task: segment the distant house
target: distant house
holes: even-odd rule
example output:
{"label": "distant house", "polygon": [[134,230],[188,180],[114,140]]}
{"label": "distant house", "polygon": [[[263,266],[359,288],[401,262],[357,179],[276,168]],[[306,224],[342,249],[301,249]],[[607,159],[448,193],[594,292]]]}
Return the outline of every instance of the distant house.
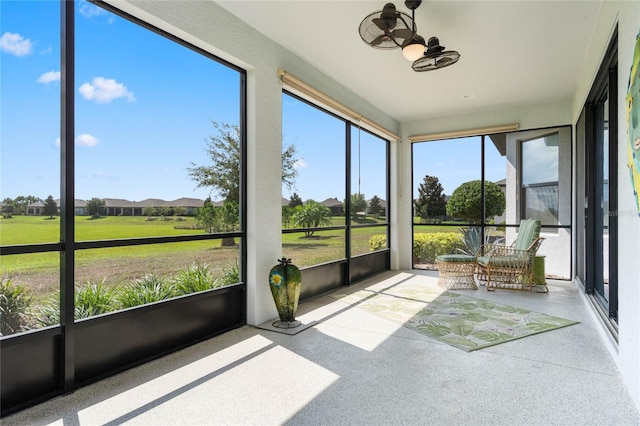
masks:
{"label": "distant house", "polygon": [[332,215],[335,216],[340,216],[344,214],[344,207],[343,203],[336,198],[329,198],[325,200],[320,203],[322,204],[330,209]]}
{"label": "distant house", "polygon": [[[183,197],[172,201],[168,201],[160,199],[147,199],[140,201],[131,201],[123,199],[104,198],[105,204],[105,216],[143,216],[145,213],[145,208],[184,208],[184,215],[195,215],[198,209],[203,206],[204,201],[199,199]],[[43,215],[44,203],[38,202],[27,205],[26,214],[33,216]],[[86,208],[87,200],[75,199],[74,204],[75,209],[74,214],[77,216],[84,216],[88,215]],[[212,203],[217,207],[222,206],[222,201]],[[54,200],[60,209],[60,199]]]}
{"label": "distant house", "polygon": [[[173,208],[179,207],[185,209],[185,214],[189,216],[195,215],[199,209],[204,205],[204,201],[199,199],[193,198],[188,198],[184,197],[175,200],[168,203],[170,207],[175,207]],[[213,204],[217,206],[216,202]]]}
{"label": "distant house", "polygon": [[139,203],[134,202],[122,199],[104,198],[106,211],[105,216],[142,216],[142,208]]}
{"label": "distant house", "polygon": [[45,205],[41,202],[36,202],[28,205],[27,204],[26,211],[26,215],[33,216],[39,216],[44,214],[43,210]]}

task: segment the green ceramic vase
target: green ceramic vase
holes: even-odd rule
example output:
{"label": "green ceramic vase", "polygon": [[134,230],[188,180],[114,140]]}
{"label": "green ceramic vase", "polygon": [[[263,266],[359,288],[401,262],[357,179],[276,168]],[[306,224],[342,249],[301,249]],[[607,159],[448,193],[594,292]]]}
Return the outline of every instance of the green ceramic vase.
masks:
{"label": "green ceramic vase", "polygon": [[274,326],[282,328],[290,328],[299,326],[301,322],[294,319],[297,311],[301,285],[301,273],[298,267],[292,264],[291,259],[283,258],[278,260],[279,264],[273,267],[269,274],[269,283],[272,294],[278,313],[280,321],[274,322]]}

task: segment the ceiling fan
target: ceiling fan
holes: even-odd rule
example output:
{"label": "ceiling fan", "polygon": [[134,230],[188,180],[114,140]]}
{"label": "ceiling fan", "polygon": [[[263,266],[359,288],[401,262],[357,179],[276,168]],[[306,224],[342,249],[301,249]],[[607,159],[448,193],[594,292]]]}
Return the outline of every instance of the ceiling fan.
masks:
{"label": "ceiling fan", "polygon": [[362,20],[359,27],[359,33],[363,41],[371,47],[379,49],[392,49],[401,48],[405,58],[413,62],[412,69],[417,72],[423,72],[443,68],[454,64],[459,60],[460,54],[456,51],[447,51],[441,46],[437,37],[431,37],[426,43],[424,38],[417,33],[417,27],[415,23],[415,11],[421,4],[423,0],[405,0],[405,6],[412,12],[411,16],[404,12],[398,11],[393,3],[386,3],[382,10],[371,13]]}

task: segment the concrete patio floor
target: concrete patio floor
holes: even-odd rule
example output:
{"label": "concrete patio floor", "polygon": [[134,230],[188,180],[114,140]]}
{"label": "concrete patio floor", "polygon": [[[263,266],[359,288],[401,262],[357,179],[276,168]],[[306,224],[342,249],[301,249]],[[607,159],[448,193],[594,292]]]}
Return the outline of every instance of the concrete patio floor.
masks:
{"label": "concrete patio floor", "polygon": [[[120,424],[165,425],[191,424],[250,425],[296,424],[323,425],[376,425],[381,424],[486,425],[639,425],[640,416],[625,388],[605,343],[582,296],[570,281],[549,281],[550,293],[473,290],[459,291],[468,295],[580,321],[579,324],[468,353],[327,296],[302,304],[297,317],[305,322],[318,321],[313,326],[293,336],[248,326],[230,332],[2,419],[2,425],[113,425]],[[389,272],[357,284],[351,288],[382,287],[408,281],[436,287],[437,272],[425,271]]]}

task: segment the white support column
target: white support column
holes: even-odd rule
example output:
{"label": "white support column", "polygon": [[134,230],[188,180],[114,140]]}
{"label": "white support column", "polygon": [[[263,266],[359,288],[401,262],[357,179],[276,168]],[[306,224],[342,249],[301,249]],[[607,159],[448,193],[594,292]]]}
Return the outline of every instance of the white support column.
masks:
{"label": "white support column", "polygon": [[412,180],[411,172],[412,168],[411,161],[411,144],[404,135],[400,142],[392,142],[391,151],[391,203],[390,231],[391,235],[391,270],[411,269],[412,265],[412,192],[411,184]]}
{"label": "white support column", "polygon": [[282,91],[275,71],[269,69],[261,73],[257,72],[248,72],[247,91],[247,214],[247,323],[255,326],[278,316],[268,283],[268,274],[270,269],[281,256],[282,235],[281,230],[281,194],[282,160],[281,107]]}

